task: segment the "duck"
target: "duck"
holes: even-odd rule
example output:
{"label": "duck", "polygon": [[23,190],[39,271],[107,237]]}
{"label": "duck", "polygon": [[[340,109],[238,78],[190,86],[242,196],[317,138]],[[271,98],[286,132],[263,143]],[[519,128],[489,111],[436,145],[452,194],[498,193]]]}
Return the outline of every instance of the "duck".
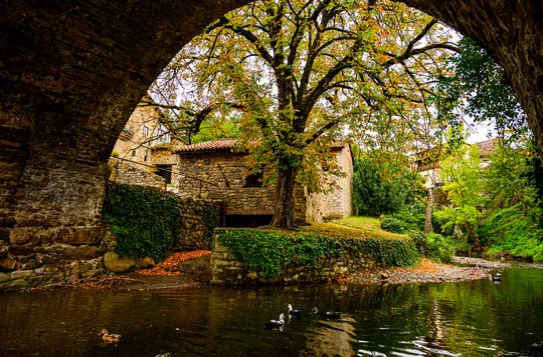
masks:
{"label": "duck", "polygon": [[316,315],[329,319],[337,319],[341,318],[341,314],[339,312],[321,311],[316,307],[313,307],[312,312],[313,313]]}
{"label": "duck", "polygon": [[291,304],[288,304],[288,311],[289,315],[291,315],[297,318],[301,318],[302,311],[296,310],[293,309]]}
{"label": "duck", "polygon": [[109,334],[107,329],[102,329],[100,333],[99,332],[99,336],[102,335],[102,339],[107,342],[119,342],[122,337],[121,335],[117,334]]}
{"label": "duck", "polygon": [[490,279],[495,282],[501,281],[501,273],[492,274],[491,272],[490,277]]}
{"label": "duck", "polygon": [[266,322],[264,328],[267,329],[272,329],[279,328],[283,326],[285,322],[284,319],[285,315],[282,312],[279,316],[279,320],[270,320]]}

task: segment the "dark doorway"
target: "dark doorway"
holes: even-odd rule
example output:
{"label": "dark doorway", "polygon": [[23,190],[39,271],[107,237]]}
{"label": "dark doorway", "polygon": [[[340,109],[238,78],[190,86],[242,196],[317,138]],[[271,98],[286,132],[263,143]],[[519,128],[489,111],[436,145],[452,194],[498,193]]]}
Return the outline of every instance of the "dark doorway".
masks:
{"label": "dark doorway", "polygon": [[270,224],[272,220],[273,216],[271,215],[225,215],[225,227],[248,227],[253,228]]}
{"label": "dark doorway", "polygon": [[172,165],[156,165],[157,169],[158,170],[154,173],[157,175],[164,178],[166,183],[167,184],[171,184],[172,170]]}

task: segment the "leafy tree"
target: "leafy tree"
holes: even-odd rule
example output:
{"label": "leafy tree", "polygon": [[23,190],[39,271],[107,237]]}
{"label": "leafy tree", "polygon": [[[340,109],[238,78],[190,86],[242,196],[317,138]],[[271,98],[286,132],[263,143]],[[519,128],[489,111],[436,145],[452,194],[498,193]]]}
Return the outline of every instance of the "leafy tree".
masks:
{"label": "leafy tree", "polygon": [[[256,174],[265,163],[273,178],[269,183],[276,186],[276,205],[272,225],[290,227],[294,225],[294,184],[296,180],[306,185],[314,182],[319,168],[329,162],[329,147],[332,142],[346,139],[346,132],[364,137],[366,146],[387,147],[395,143],[407,143],[432,137],[430,130],[433,116],[425,105],[435,76],[450,51],[455,51],[457,46],[447,41],[450,31],[428,16],[398,3],[369,1],[365,3],[334,0],[272,0],[252,4],[225,15],[207,28],[204,33],[183,49],[153,86],[164,101],[162,105],[176,114],[184,134],[189,136],[199,131],[205,120],[233,120],[239,125],[242,146],[252,154],[248,163]],[[335,168],[330,174],[340,174]]]}
{"label": "leafy tree", "polygon": [[390,214],[398,212],[417,201],[424,195],[423,182],[422,177],[416,173],[411,171],[406,165],[402,166],[390,159],[386,162],[379,163],[369,157],[356,160],[354,168],[353,181],[353,203],[360,213],[366,215],[378,216],[382,214]]}
{"label": "leafy tree", "polygon": [[[519,103],[515,94],[507,81],[504,70],[501,66],[497,64],[485,50],[469,38],[465,37],[459,41],[460,51],[451,56],[447,64],[447,71],[442,73],[438,77],[439,85],[435,96],[430,97],[430,102],[438,108],[440,120],[455,127],[462,122],[464,116],[469,116],[477,122],[485,121],[494,123],[496,131],[506,139],[516,140],[526,136],[529,131],[527,123],[527,117]],[[460,131],[457,130],[455,139],[459,138]]]}
{"label": "leafy tree", "polygon": [[483,193],[482,187],[483,183],[481,179],[480,152],[477,145],[471,145],[463,144],[452,150],[450,156],[443,160],[441,164],[442,171],[441,173],[445,182],[443,189],[448,194],[448,198],[452,206],[443,207],[442,210],[435,212],[435,216],[447,222],[443,226],[444,229],[456,226],[466,234],[466,238],[469,243],[477,243],[477,229],[482,219],[482,210],[487,200]]}

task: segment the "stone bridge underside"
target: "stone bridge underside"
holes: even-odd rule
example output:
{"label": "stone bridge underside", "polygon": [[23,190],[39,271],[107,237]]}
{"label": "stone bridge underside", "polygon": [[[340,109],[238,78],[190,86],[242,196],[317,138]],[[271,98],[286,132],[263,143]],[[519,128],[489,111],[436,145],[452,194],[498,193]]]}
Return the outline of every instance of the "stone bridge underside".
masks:
{"label": "stone bridge underside", "polygon": [[[101,213],[106,181],[106,163],[116,139],[129,115],[150,84],[177,51],[205,26],[225,12],[248,2],[243,0],[4,0],[0,3],[0,258],[6,255],[6,242],[11,257],[28,254],[38,246],[50,243],[68,243],[74,245],[96,245],[102,237]],[[541,152],[543,148],[543,12],[541,0],[404,0],[407,4],[433,15],[482,43],[504,67],[528,115]]]}

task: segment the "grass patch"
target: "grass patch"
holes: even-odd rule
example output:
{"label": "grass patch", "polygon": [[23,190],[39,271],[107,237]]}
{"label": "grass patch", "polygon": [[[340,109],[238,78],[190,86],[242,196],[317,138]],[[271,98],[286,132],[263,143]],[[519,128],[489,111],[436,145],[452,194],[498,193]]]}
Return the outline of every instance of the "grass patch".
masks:
{"label": "grass patch", "polygon": [[334,223],[316,223],[303,227],[301,231],[323,234],[332,237],[343,238],[366,239],[405,239],[409,236],[402,234],[398,234],[385,231],[381,229],[370,229],[350,227]]}
{"label": "grass patch", "polygon": [[374,217],[358,216],[353,216],[334,221],[337,223],[347,225],[359,228],[368,230],[381,231],[381,223],[379,219]]}

